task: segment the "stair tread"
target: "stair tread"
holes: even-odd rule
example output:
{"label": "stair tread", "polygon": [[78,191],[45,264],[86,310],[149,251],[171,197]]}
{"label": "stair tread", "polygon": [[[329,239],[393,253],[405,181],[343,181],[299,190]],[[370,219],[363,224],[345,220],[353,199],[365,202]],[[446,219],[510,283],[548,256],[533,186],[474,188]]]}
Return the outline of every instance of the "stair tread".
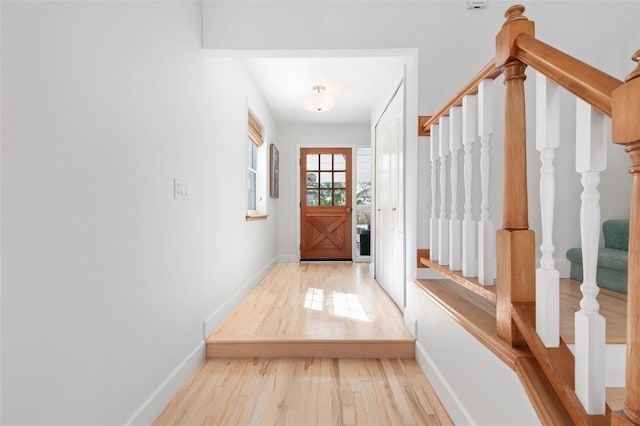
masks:
{"label": "stair tread", "polygon": [[416,285],[438,304],[457,322],[511,368],[515,369],[516,360],[521,357],[534,357],[528,349],[514,348],[497,336],[495,306],[485,298],[448,280],[417,280]]}
{"label": "stair tread", "polygon": [[586,413],[575,392],[575,385],[574,356],[561,338],[559,348],[546,348],[535,330],[535,302],[525,302],[523,303],[513,303],[513,318],[528,345],[532,351],[545,374],[575,424],[600,425],[610,424],[610,410],[608,405],[606,415],[591,416]]}

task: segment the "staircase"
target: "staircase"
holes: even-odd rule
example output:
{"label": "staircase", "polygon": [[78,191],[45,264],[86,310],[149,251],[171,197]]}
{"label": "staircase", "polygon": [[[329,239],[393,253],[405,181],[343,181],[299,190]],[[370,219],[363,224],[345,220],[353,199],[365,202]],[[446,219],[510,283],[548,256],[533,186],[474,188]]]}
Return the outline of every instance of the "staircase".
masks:
{"label": "staircase", "polygon": [[[507,9],[505,22],[496,37],[496,56],[436,114],[420,119],[420,134],[430,138],[431,186],[430,248],[428,256],[419,256],[419,262],[445,276],[450,280],[418,281],[417,286],[460,324],[517,373],[542,422],[546,424],[595,424],[640,425],[640,187],[640,65],[622,82],[536,39],[533,22],[523,15],[524,7],[517,5]],[[630,217],[626,349],[626,385],[623,409],[614,413],[606,404],[605,373],[606,320],[599,311],[597,278],[600,218],[599,189],[600,175],[606,168],[606,153],[609,136],[604,134],[606,115],[612,118],[612,139],[631,155],[633,182]],[[553,235],[555,188],[554,156],[560,143],[559,92],[562,88],[576,97],[576,170],[581,176],[582,191],[580,215],[582,276],[580,308],[575,313],[575,356],[560,337],[560,278],[554,263],[554,245]],[[526,67],[536,70],[536,148],[540,153],[540,180],[541,230],[540,262],[536,261],[535,233],[529,228],[524,81]],[[490,153],[494,123],[492,98],[493,81],[503,74],[505,87],[502,227],[495,232],[490,214]],[[480,220],[473,219],[472,196],[478,183],[473,178],[472,169],[478,162],[481,168],[479,189],[482,199]],[[460,189],[457,182],[462,153],[464,179]],[[480,160],[475,162],[473,144],[480,144]],[[464,198],[464,215],[459,216],[458,198]],[[632,59],[640,63],[640,50]]]}

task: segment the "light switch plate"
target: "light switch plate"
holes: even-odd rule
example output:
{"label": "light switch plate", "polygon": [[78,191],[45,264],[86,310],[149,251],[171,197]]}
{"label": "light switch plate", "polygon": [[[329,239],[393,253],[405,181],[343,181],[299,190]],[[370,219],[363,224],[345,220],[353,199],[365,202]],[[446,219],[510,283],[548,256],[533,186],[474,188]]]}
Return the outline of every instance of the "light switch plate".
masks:
{"label": "light switch plate", "polygon": [[187,200],[189,197],[188,180],[184,179],[174,178],[174,198],[177,199]]}

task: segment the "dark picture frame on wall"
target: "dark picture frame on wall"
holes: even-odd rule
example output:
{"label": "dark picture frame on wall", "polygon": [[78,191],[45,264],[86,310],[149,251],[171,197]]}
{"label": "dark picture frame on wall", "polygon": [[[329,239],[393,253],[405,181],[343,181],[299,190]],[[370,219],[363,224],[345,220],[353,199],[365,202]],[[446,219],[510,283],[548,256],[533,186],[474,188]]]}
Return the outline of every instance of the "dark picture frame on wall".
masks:
{"label": "dark picture frame on wall", "polygon": [[279,152],[275,145],[276,144],[271,144],[270,147],[270,196],[273,198],[279,198]]}

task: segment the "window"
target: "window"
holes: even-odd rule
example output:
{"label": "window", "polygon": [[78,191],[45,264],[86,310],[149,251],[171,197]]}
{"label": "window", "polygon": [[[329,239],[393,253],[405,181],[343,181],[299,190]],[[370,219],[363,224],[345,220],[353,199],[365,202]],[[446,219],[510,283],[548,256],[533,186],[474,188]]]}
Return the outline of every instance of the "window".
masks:
{"label": "window", "polygon": [[264,161],[262,129],[258,122],[250,112],[248,115],[248,133],[246,143],[246,158],[247,180],[247,212],[246,216],[247,220],[262,219],[266,218],[265,207],[263,204],[264,180]]}

